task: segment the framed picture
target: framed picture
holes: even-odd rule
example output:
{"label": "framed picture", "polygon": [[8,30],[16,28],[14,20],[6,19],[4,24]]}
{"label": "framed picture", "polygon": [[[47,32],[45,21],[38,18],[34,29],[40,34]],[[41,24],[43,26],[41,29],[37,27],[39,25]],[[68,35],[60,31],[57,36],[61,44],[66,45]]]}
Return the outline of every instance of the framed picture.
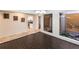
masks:
{"label": "framed picture", "polygon": [[18,16],[13,16],[13,20],[16,21],[18,21]]}
{"label": "framed picture", "polygon": [[3,16],[4,19],[9,19],[9,13],[4,13]]}
{"label": "framed picture", "polygon": [[25,18],[21,18],[21,22],[25,22]]}

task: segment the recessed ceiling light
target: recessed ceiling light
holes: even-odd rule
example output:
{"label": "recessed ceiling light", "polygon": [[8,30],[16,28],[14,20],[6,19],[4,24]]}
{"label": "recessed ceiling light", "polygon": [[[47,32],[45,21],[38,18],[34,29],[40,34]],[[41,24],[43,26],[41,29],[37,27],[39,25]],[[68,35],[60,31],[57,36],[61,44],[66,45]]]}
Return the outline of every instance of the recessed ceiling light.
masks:
{"label": "recessed ceiling light", "polygon": [[40,14],[45,14],[47,12],[43,10],[37,10],[39,11],[35,11],[35,13]]}

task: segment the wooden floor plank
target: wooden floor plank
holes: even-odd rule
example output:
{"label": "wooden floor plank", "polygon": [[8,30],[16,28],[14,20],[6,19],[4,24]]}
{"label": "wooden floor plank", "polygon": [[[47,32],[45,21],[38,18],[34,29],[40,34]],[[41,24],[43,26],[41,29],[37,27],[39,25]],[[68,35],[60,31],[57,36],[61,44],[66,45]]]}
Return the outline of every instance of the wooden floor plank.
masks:
{"label": "wooden floor plank", "polygon": [[79,45],[76,45],[72,43],[67,42],[63,40],[53,37],[43,33],[39,32],[34,34],[33,34],[22,37],[14,40],[10,41],[0,44],[0,49],[78,49],[79,47]]}

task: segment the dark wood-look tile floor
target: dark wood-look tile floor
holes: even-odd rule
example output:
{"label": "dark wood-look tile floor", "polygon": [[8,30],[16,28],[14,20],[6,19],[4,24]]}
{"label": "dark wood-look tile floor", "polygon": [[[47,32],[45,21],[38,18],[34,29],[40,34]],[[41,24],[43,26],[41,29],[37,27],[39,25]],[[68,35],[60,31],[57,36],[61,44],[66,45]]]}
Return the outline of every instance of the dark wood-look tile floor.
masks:
{"label": "dark wood-look tile floor", "polygon": [[33,34],[19,38],[14,40],[10,41],[0,44],[0,48],[3,49],[75,49],[79,48],[79,46],[65,41],[54,37],[48,35],[40,32]]}

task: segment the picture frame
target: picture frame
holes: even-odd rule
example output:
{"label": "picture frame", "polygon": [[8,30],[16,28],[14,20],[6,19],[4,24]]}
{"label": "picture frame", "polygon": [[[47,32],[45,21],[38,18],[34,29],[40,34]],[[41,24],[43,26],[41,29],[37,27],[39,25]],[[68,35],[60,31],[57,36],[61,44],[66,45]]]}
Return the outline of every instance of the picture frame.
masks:
{"label": "picture frame", "polygon": [[16,21],[18,21],[18,16],[13,16],[13,20]]}
{"label": "picture frame", "polygon": [[21,22],[25,22],[25,18],[21,18]]}
{"label": "picture frame", "polygon": [[4,13],[3,16],[4,19],[9,19],[9,13]]}

